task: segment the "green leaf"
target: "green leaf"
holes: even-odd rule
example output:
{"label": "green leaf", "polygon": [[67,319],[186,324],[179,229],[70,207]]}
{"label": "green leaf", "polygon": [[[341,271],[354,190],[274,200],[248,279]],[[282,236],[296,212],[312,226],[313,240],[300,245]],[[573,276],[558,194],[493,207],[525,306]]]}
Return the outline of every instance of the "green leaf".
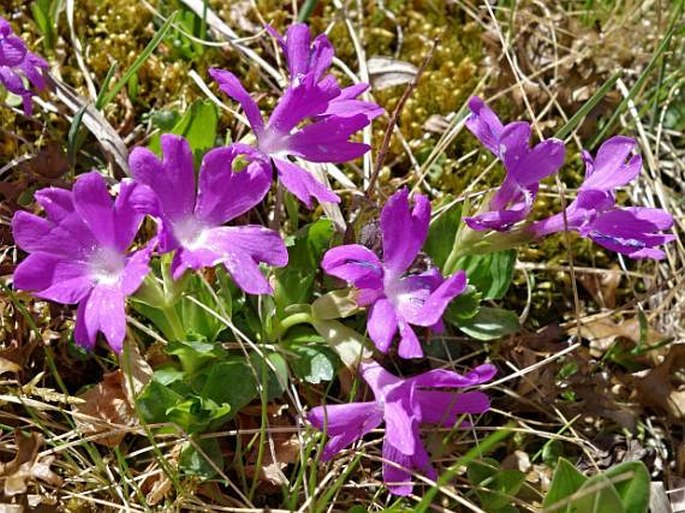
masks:
{"label": "green leaf", "polygon": [[498,464],[496,460],[487,458],[481,461],[474,461],[469,464],[468,469],[468,478],[473,484],[488,490],[477,489],[476,492],[480,498],[484,508],[490,511],[498,511],[511,503],[513,498],[519,491],[525,480],[525,475],[521,472],[517,470],[505,470],[498,468]]}
{"label": "green leaf", "polygon": [[365,340],[362,335],[338,321],[334,320],[319,320],[315,318],[312,324],[317,332],[337,353],[343,363],[349,368],[356,369],[359,363],[364,359],[372,357],[372,352],[365,347]]}
{"label": "green leaf", "polygon": [[577,497],[572,502],[568,510],[569,513],[626,513],[619,495],[610,480],[602,473],[587,480],[580,488],[577,492]]}
{"label": "green leaf", "polygon": [[465,270],[470,284],[475,286],[483,295],[483,299],[501,299],[506,293],[512,281],[517,252],[513,249],[508,250],[480,255],[471,255],[460,258],[457,264],[457,268]]}
{"label": "green leaf", "polygon": [[223,470],[224,462],[219,444],[216,438],[195,439],[193,444],[189,442],[184,445],[181,451],[179,462],[180,469],[187,474],[199,476],[208,479],[214,478],[217,474],[216,468]]}
{"label": "green leaf", "polygon": [[428,236],[424,245],[423,249],[431,258],[434,264],[442,270],[453,247],[456,234],[460,222],[462,207],[460,203],[456,203],[435,217],[432,221],[429,228]]}
{"label": "green leaf", "polygon": [[143,390],[138,399],[138,407],[141,415],[144,420],[149,423],[159,423],[167,421],[166,411],[176,405],[182,400],[182,396],[173,391],[168,387],[154,379],[152,379]]}
{"label": "green leaf", "polygon": [[189,374],[193,374],[210,362],[224,357],[226,352],[222,347],[214,343],[209,343],[203,340],[189,340],[185,341],[171,341],[167,347],[167,353],[179,357],[183,371]]}
{"label": "green leaf", "polygon": [[463,321],[471,319],[477,315],[480,309],[480,305],[481,293],[474,287],[469,285],[466,291],[454,299],[448,306],[444,316],[448,321],[457,326]]}
{"label": "green leaf", "polygon": [[473,317],[459,321],[458,326],[461,330],[469,336],[476,339],[486,341],[495,339],[518,332],[520,328],[518,316],[514,312],[499,308],[481,307],[477,314]]}
{"label": "green leaf", "polygon": [[[559,458],[550,487],[542,505],[544,508],[548,508],[574,494],[588,479],[567,460],[563,458]],[[568,506],[557,510],[560,513],[564,513],[568,510]]]}
{"label": "green leaf", "polygon": [[285,359],[278,353],[269,353],[265,355],[268,363],[257,354],[252,354],[250,358],[254,366],[260,382],[267,387],[267,400],[271,400],[281,396],[284,392],[288,382],[288,368]]}
{"label": "green leaf", "polygon": [[[218,334],[224,327],[223,323],[217,319],[217,317],[195,302],[197,301],[214,311],[221,312],[221,307],[218,306],[213,295],[197,274],[191,274],[188,280],[186,294],[180,299],[180,315],[184,330],[188,334],[194,334],[211,342],[215,341]],[[189,298],[192,297],[195,301]]]}
{"label": "green leaf", "polygon": [[206,378],[202,392],[202,397],[207,397],[220,404],[230,404],[232,416],[258,396],[257,384],[255,379],[254,372],[245,361],[240,360],[221,362],[212,366]]}
{"label": "green leaf", "polygon": [[289,256],[288,266],[275,270],[276,284],[274,297],[280,312],[290,305],[304,303],[309,303],[312,297],[314,281],[323,253],[330,245],[334,232],[334,223],[328,219],[319,219],[319,220],[303,227],[291,237],[286,240]]}
{"label": "green leaf", "polygon": [[55,16],[58,0],[36,0],[31,5],[31,10],[35,22],[43,36],[43,45],[46,51],[53,50],[56,39],[56,21]]}
{"label": "green leaf", "polygon": [[[198,166],[203,156],[206,152],[214,147],[217,135],[218,117],[218,112],[216,107],[211,101],[199,100],[192,104],[190,108],[173,127],[170,131],[170,133],[183,136],[187,139],[193,153],[196,167]],[[150,140],[149,149],[159,155],[161,155],[161,133],[157,132]]]}
{"label": "green leaf", "polygon": [[336,355],[332,350],[325,346],[319,345],[311,345],[307,346],[299,345],[292,345],[288,348],[297,356],[292,361],[291,366],[296,376],[312,384],[318,384],[324,381],[330,381],[334,379],[336,370],[340,362]]}
{"label": "green leaf", "polygon": [[625,513],[646,513],[649,505],[650,489],[650,476],[647,467],[641,461],[634,461],[620,464],[612,467],[603,473],[606,477],[612,479],[631,476],[629,479],[622,480],[614,482],[614,487],[621,498]]}
{"label": "green leaf", "polygon": [[191,434],[204,432],[213,427],[219,425],[228,419],[232,408],[227,404],[218,404],[211,399],[194,395],[190,395],[182,401],[168,409],[166,413],[168,421],[175,423],[186,432]]}

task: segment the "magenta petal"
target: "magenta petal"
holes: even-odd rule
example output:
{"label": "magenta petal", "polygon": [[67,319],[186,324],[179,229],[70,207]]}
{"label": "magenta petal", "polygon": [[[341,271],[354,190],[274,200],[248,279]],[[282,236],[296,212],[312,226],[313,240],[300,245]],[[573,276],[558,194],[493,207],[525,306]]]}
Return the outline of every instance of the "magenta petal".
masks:
{"label": "magenta petal", "polygon": [[120,184],[120,188],[119,193],[115,199],[113,212],[114,222],[115,248],[124,253],[132,243],[140,227],[144,214],[136,208],[136,202],[134,198],[142,194],[137,190],[146,191],[148,187],[134,182],[130,179],[124,179]]}
{"label": "magenta petal", "polygon": [[303,127],[288,138],[287,151],[291,154],[304,158],[309,161],[316,162],[342,163],[360,157],[370,149],[368,145],[361,143],[348,141],[350,136],[368,125],[369,121],[366,115],[361,114],[350,117],[329,117]]}
{"label": "magenta petal", "polygon": [[15,67],[22,63],[28,52],[26,46],[22,40],[14,35],[0,39],[0,66]]}
{"label": "magenta petal", "polygon": [[409,324],[401,320],[398,323],[400,335],[400,340],[398,348],[398,355],[403,358],[407,359],[416,358],[421,358],[424,354],[419,340],[414,331]]}
{"label": "magenta petal", "polygon": [[386,432],[385,436],[388,443],[392,444],[396,449],[406,455],[410,455],[414,453],[417,446],[421,444],[416,428],[416,420],[412,415],[412,408],[409,402],[409,395],[403,394],[403,390],[398,390],[400,397],[395,399],[391,398],[393,394],[386,398],[384,409],[384,418],[386,425]]}
{"label": "magenta petal", "polygon": [[310,173],[298,166],[288,161],[280,159],[274,158],[273,161],[279,173],[279,179],[288,191],[289,191],[309,208],[313,206],[313,198],[320,202],[340,203],[340,199],[336,194],[315,179]]}
{"label": "magenta petal", "polygon": [[411,470],[435,480],[437,479],[437,474],[430,461],[428,454],[422,444],[418,443],[414,454],[410,455],[404,454],[391,444],[386,437],[383,444],[382,454],[385,461],[383,465],[383,480],[391,493],[400,496],[405,496],[410,495],[413,489],[413,484],[411,474]]}
{"label": "magenta petal", "polygon": [[73,195],[74,207],[79,216],[86,224],[101,245],[113,248],[117,248],[114,220],[113,203],[108,191],[104,178],[98,172],[90,172],[78,177],[73,188]]}
{"label": "magenta petal", "polygon": [[451,388],[461,388],[479,385],[491,380],[496,374],[497,370],[492,364],[483,364],[471,370],[465,375],[461,375],[453,371],[442,369],[438,369],[432,370],[411,378],[412,382],[418,387]]}
{"label": "magenta petal", "polygon": [[85,319],[85,312],[88,298],[86,297],[79,303],[76,314],[76,318],[74,332],[74,339],[76,344],[88,350],[92,350],[96,344],[97,338],[97,331],[90,333],[88,331]]}
{"label": "magenta petal", "polygon": [[582,155],[586,165],[586,179],[583,186],[605,190],[626,184],[634,178],[640,171],[641,159],[639,165],[636,165],[635,156],[629,159],[631,152],[636,148],[637,143],[634,139],[623,136],[614,136],[605,141],[599,148],[595,159],[585,150]]}
{"label": "magenta petal", "polygon": [[445,310],[449,304],[454,298],[463,293],[467,286],[467,279],[464,271],[459,271],[446,280],[435,290],[430,295],[422,307],[418,316],[418,321],[412,323],[422,326],[431,326],[440,321]]}
{"label": "magenta petal", "polygon": [[367,327],[370,338],[381,352],[387,352],[391,344],[397,329],[398,322],[393,305],[387,298],[378,299],[371,307],[368,316]]}
{"label": "magenta petal", "polygon": [[498,150],[496,154],[503,162],[508,172],[517,168],[521,164],[529,149],[529,144],[531,133],[531,128],[530,123],[520,121],[516,121],[505,126],[501,133],[498,143]]}
{"label": "magenta petal", "polygon": [[262,160],[256,160],[249,163],[246,169],[236,173],[232,169],[232,164],[238,153],[235,147],[224,147],[211,150],[204,156],[199,173],[199,182],[195,215],[197,219],[211,225],[220,225],[233,219],[247,212],[259,203],[267,193],[270,187],[272,178],[270,166]]}
{"label": "magenta petal", "polygon": [[433,291],[438,288],[443,281],[441,274],[437,268],[432,268],[427,271],[418,275],[412,275],[400,278],[391,283],[386,283],[385,291],[395,306],[399,316],[406,321],[413,324],[419,324],[422,322],[421,311],[425,302]]}
{"label": "magenta petal", "polygon": [[564,162],[565,156],[565,146],[562,140],[555,139],[547,139],[537,144],[535,147],[528,151],[522,159],[514,165],[506,165],[507,169],[521,186],[529,186],[537,183],[541,180],[555,173],[560,169]]}
{"label": "magenta petal", "polygon": [[73,196],[72,191],[54,187],[49,187],[39,190],[34,194],[34,198],[46,212],[48,219],[56,223],[60,222],[67,216],[74,213]]}
{"label": "magenta petal", "polygon": [[488,395],[482,392],[462,392],[464,393],[427,390],[421,390],[416,392],[416,396],[420,409],[420,415],[421,421],[446,427],[450,427],[454,425],[460,415],[467,414],[478,414],[483,413],[490,408],[490,401]]}
{"label": "magenta petal", "polygon": [[382,265],[375,253],[363,246],[354,244],[335,247],[329,250],[324,255],[321,265],[326,273],[346,281],[361,289],[382,289],[382,282],[383,274]]}
{"label": "magenta petal", "polygon": [[465,123],[466,126],[480,142],[494,154],[499,156],[499,140],[504,127],[495,113],[479,98],[474,96],[469,101],[469,107],[472,113]]}
{"label": "magenta petal", "polygon": [[264,123],[259,110],[258,106],[236,76],[230,72],[216,68],[210,68],[208,72],[213,79],[218,83],[221,91],[241,105],[250,124],[258,138],[264,130]]}
{"label": "magenta petal", "polygon": [[276,231],[257,225],[246,225],[242,226],[227,226],[211,229],[207,241],[208,246],[229,254],[233,251],[238,250],[248,255],[255,261],[279,267],[287,265],[288,261],[288,253],[284,243],[280,236]]}
{"label": "magenta petal", "polygon": [[75,260],[66,260],[62,257],[38,252],[29,255],[15,270],[13,279],[15,288],[34,292],[37,296],[64,304],[73,304],[79,302],[92,288],[93,284],[88,275],[88,267],[86,263]]}
{"label": "magenta petal", "polygon": [[407,189],[403,188],[390,197],[381,213],[381,228],[383,236],[383,256],[385,268],[397,273],[405,271],[415,259],[427,236],[431,210],[429,201],[425,196],[417,194],[414,199],[414,208],[410,209]]}
{"label": "magenta petal", "polygon": [[161,138],[163,161],[159,160],[150,150],[138,147],[133,150],[129,159],[132,174],[136,181],[148,186],[157,195],[163,215],[170,220],[183,219],[192,215],[195,201],[195,178],[192,152],[188,143],[183,137],[164,133]]}
{"label": "magenta petal", "polygon": [[376,402],[363,402],[313,408],[307,417],[314,427],[322,431],[326,428],[326,433],[330,437],[323,451],[322,460],[326,461],[333,457],[339,452],[346,447],[380,425],[383,420],[383,415]]}
{"label": "magenta petal", "polygon": [[121,287],[122,293],[126,296],[132,295],[142,284],[145,278],[150,271],[149,262],[154,247],[152,243],[148,243],[146,247],[132,254],[127,260],[122,276]]}
{"label": "magenta petal", "polygon": [[126,332],[125,299],[121,290],[117,287],[98,285],[92,290],[85,307],[84,316],[87,333],[91,335],[99,331],[103,333],[111,349],[117,353],[121,352]]}

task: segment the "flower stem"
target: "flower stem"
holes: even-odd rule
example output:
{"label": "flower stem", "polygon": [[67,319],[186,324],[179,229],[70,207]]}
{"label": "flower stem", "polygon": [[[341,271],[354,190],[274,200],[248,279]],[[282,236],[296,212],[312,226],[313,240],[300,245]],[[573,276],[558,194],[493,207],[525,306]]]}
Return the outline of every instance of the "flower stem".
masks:
{"label": "flower stem", "polygon": [[179,341],[185,339],[185,330],[183,326],[182,322],[174,306],[175,305],[167,305],[160,309],[164,315],[171,329],[171,333],[175,340]]}
{"label": "flower stem", "polygon": [[303,324],[312,324],[313,318],[311,314],[307,312],[297,312],[299,313],[292,314],[282,320],[275,322],[274,339],[278,340],[291,328],[296,325]]}

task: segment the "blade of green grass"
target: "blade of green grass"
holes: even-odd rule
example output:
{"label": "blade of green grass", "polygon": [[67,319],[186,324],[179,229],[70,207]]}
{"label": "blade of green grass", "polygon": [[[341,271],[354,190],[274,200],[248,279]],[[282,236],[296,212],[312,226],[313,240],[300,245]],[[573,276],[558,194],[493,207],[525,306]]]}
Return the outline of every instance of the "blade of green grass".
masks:
{"label": "blade of green grass", "polygon": [[511,435],[513,432],[514,423],[511,422],[503,426],[483,440],[461,457],[440,476],[435,486],[428,490],[421,501],[414,509],[415,513],[426,513],[431,506],[435,497],[441,487],[448,485],[462,468],[477,459],[482,457],[493,449],[502,441]]}
{"label": "blade of green grass", "polygon": [[167,19],[133,64],[115,84],[110,91],[104,94],[99,99],[99,103],[95,105],[98,109],[102,109],[112,101],[124,86],[128,84],[129,80],[138,70],[162,41],[170,29],[177,16],[177,10],[167,18]]}
{"label": "blade of green grass", "polygon": [[669,27],[651,59],[635,83],[630,89],[627,96],[623,99],[614,112],[609,120],[591,142],[587,149],[592,150],[599,142],[603,140],[607,133],[615,123],[630,101],[635,99],[637,93],[641,90],[647,79],[663,54],[669,47],[672,37],[679,25],[678,22],[681,18],[684,2],[680,1],[670,22]]}
{"label": "blade of green grass", "polygon": [[619,71],[613,74],[591,98],[586,101],[583,105],[553,136],[559,139],[565,139],[585,117],[604,97],[611,90],[622,73]]}

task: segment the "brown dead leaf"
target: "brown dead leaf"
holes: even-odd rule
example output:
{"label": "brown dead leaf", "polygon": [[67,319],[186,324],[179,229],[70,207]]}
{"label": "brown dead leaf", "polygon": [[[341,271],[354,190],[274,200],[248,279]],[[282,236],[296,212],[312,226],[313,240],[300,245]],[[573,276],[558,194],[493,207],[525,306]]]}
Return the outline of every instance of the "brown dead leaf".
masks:
{"label": "brown dead leaf", "polygon": [[682,375],[685,370],[685,344],[677,344],[671,346],[668,354],[662,363],[653,368],[647,375],[636,382],[637,397],[641,404],[667,412],[672,417],[679,420],[685,419],[685,380]]}
{"label": "brown dead leaf", "polygon": [[17,374],[21,372],[22,368],[15,363],[7,359],[0,356],[0,374],[10,373]]}
{"label": "brown dead leaf", "polygon": [[102,382],[79,396],[84,402],[73,407],[75,411],[90,418],[85,418],[81,416],[76,417],[77,424],[85,435],[107,433],[108,434],[93,440],[108,447],[114,447],[120,444],[124,437],[129,432],[126,428],[138,425],[138,419],[126,393],[124,381],[126,377],[121,369],[120,369],[105,375]]}
{"label": "brown dead leaf", "polygon": [[[299,456],[300,444],[296,434],[274,430],[269,436],[273,444],[273,451],[268,440],[263,455],[262,465],[259,471],[259,478],[267,486],[277,488],[290,483],[283,472],[287,465],[298,460]],[[288,415],[286,407],[277,405],[268,405],[269,428],[286,427],[295,427],[294,420]],[[239,414],[238,418],[240,429],[258,429],[260,425],[261,413],[261,406],[243,408]],[[254,476],[256,469],[255,465],[259,449],[256,446],[248,456],[245,471],[248,477]]]}
{"label": "brown dead leaf", "polygon": [[[600,357],[605,353],[618,338],[624,338],[636,344],[640,343],[641,330],[639,320],[634,318],[618,323],[610,317],[603,317],[582,325],[578,329],[575,325],[567,330],[567,333],[571,335],[578,335],[590,341],[591,356]],[[664,335],[649,327],[648,326],[646,345],[653,345],[658,343],[664,339]]]}
{"label": "brown dead leaf", "polygon": [[46,146],[41,149],[37,155],[21,165],[22,171],[30,173],[49,180],[55,180],[61,177],[69,171],[69,163],[66,154],[63,150],[62,145],[56,141],[49,141]]}
{"label": "brown dead leaf", "polygon": [[29,435],[23,434],[20,430],[16,430],[14,434],[17,446],[17,452],[15,458],[9,462],[0,464],[0,478],[5,479],[4,492],[6,496],[13,496],[25,493],[27,489],[27,482],[38,480],[54,486],[59,486],[63,480],[49,468],[55,460],[54,456],[40,458],[38,452],[43,442],[43,435],[32,431]]}
{"label": "brown dead leaf", "polygon": [[619,270],[616,264],[610,271],[601,274],[593,273],[577,273],[578,280],[581,284],[592,296],[595,301],[603,308],[613,309],[616,305],[616,294],[621,281],[622,275],[618,272],[613,272]]}

